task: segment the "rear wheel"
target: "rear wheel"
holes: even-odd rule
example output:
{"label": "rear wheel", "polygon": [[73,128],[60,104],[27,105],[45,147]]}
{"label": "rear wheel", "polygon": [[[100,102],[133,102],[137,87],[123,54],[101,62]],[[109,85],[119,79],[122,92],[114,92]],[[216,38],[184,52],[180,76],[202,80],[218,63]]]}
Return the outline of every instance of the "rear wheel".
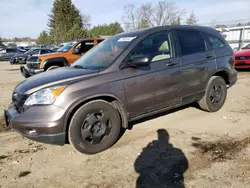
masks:
{"label": "rear wheel", "polygon": [[221,109],[225,102],[227,95],[227,87],[226,83],[224,79],[218,76],[215,76],[211,77],[208,83],[204,97],[198,102],[199,106],[204,110],[210,112],[215,112]]}
{"label": "rear wheel", "polygon": [[121,128],[121,120],[118,111],[109,103],[105,101],[101,100],[95,100],[97,101],[92,101],[84,105],[77,110],[71,120],[68,132],[69,136],[69,141],[75,148],[77,150],[82,153],[87,154],[93,154],[98,153],[107,149],[111,147],[116,141],[118,139]]}

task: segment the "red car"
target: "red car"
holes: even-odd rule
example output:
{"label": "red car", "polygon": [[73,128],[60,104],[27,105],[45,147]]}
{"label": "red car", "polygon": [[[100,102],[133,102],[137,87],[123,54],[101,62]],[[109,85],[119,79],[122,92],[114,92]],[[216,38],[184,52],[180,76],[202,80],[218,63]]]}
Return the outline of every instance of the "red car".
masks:
{"label": "red car", "polygon": [[235,61],[235,68],[238,69],[249,69],[250,67],[250,49],[245,49],[234,53]]}

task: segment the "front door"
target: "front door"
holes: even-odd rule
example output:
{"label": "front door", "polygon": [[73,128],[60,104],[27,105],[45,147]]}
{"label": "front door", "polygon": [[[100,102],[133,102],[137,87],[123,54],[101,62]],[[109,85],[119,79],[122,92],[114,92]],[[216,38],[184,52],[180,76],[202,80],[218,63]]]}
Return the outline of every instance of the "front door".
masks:
{"label": "front door", "polygon": [[147,57],[150,61],[150,65],[134,68],[126,68],[122,70],[124,81],[125,90],[127,99],[127,107],[131,117],[144,114],[151,111],[164,107],[173,105],[179,103],[178,98],[178,94],[174,94],[178,91],[178,77],[180,73],[181,69],[180,62],[178,58],[176,58],[175,53],[174,46],[172,40],[172,36],[171,32],[165,31],[163,32],[151,35],[139,42],[133,50],[129,54],[125,61],[131,61],[138,57]]}

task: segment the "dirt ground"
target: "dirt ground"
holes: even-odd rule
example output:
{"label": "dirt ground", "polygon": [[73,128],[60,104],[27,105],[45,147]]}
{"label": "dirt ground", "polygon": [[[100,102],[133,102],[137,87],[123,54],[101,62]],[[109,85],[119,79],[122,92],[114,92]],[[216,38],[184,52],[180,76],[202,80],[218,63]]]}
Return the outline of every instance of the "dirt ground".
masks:
{"label": "dirt ground", "polygon": [[[0,188],[35,187],[67,187],[106,188],[173,187],[202,188],[224,188],[228,187],[237,188],[250,187],[250,80],[250,72],[240,72],[237,84],[228,90],[228,97],[224,107],[218,113],[206,113],[192,105],[134,123],[132,130],[128,130],[118,142],[110,149],[97,155],[89,156],[78,153],[69,145],[61,147],[33,142],[12,131],[1,131],[0,136]],[[10,102],[13,89],[23,79],[19,71],[19,66],[11,66],[6,62],[0,62],[0,109],[6,108]]]}

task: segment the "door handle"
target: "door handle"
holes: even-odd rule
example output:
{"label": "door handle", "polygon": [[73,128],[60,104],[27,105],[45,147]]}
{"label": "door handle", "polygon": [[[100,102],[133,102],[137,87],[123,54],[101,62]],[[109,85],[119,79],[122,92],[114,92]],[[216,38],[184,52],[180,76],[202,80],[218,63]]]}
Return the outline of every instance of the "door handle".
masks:
{"label": "door handle", "polygon": [[208,59],[214,58],[214,55],[206,55],[205,58]]}
{"label": "door handle", "polygon": [[166,67],[171,67],[175,65],[176,65],[178,64],[174,62],[170,62],[166,64]]}

